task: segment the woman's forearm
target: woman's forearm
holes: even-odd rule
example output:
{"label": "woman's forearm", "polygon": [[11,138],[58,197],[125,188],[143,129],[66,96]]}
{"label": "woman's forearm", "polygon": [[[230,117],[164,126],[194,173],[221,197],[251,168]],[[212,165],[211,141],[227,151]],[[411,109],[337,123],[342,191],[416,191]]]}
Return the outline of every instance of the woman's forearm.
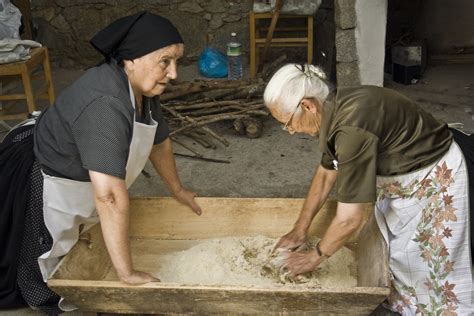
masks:
{"label": "woman's forearm", "polygon": [[154,145],[150,155],[150,159],[155,169],[166,184],[171,193],[174,193],[178,191],[182,188],[182,185],[179,178],[173,153],[172,148],[171,140],[168,138],[161,143]]}
{"label": "woman's forearm", "polygon": [[110,257],[114,267],[121,280],[125,280],[134,272],[130,249],[129,236],[129,198],[127,189],[124,180],[108,175],[96,172],[90,171],[90,175],[94,190],[96,206],[100,220],[103,237]]}
{"label": "woman's forearm", "polygon": [[364,213],[364,204],[360,203],[344,203],[338,202],[337,213],[335,217],[332,221],[320,242],[319,247],[322,253],[326,255],[331,255],[341,248],[352,234],[358,229],[362,222]]}
{"label": "woman's forearm", "polygon": [[298,219],[295,224],[295,229],[307,232],[313,219],[324,203],[333,187],[337,177],[337,171],[325,169],[321,166],[319,166],[314,176],[308,193]]}

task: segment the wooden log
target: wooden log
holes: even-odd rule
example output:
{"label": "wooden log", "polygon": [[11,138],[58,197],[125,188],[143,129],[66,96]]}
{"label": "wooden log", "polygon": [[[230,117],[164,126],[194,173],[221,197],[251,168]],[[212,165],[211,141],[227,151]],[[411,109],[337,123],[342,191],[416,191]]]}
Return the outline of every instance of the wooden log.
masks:
{"label": "wooden log", "polygon": [[254,115],[266,115],[269,113],[265,110],[265,106],[262,104],[255,104],[249,106],[245,105],[239,106],[236,105],[217,108],[206,109],[194,111],[184,112],[179,113],[184,116],[187,116],[202,120],[205,119],[216,116],[226,113],[228,114],[249,112],[260,111]]}
{"label": "wooden log", "polygon": [[241,135],[245,135],[249,138],[256,138],[260,137],[263,130],[263,124],[261,120],[257,118],[253,117],[245,117],[243,118],[234,120],[233,125],[235,130]]}
{"label": "wooden log", "polygon": [[231,162],[227,160],[218,159],[203,157],[188,155],[178,153],[174,153],[175,156],[190,158],[205,161],[219,163],[225,163],[229,164]]}
{"label": "wooden log", "polygon": [[223,100],[231,100],[235,99],[246,98],[247,99],[258,95],[262,95],[264,91],[265,86],[262,84],[253,84],[255,85],[250,85],[243,87],[238,90],[234,91],[234,93],[232,94],[227,95],[223,97]]}
{"label": "wooden log", "polygon": [[245,126],[243,122],[243,119],[237,119],[233,121],[233,125],[235,130],[241,135],[245,135]]}
{"label": "wooden log", "polygon": [[205,148],[208,149],[208,148],[215,149],[217,148],[217,146],[211,142],[206,139],[203,135],[199,135],[198,133],[194,132],[190,131],[192,132],[184,133],[184,135],[190,138],[198,143]]}
{"label": "wooden log", "polygon": [[249,138],[257,138],[261,136],[263,129],[263,124],[261,120],[257,118],[253,117],[249,117],[245,119],[244,118],[244,123],[246,135]]}
{"label": "wooden log", "polygon": [[251,105],[260,103],[264,103],[260,98],[255,100],[250,100],[243,98],[239,98],[241,99],[237,99],[220,101],[217,100],[209,102],[208,101],[202,102],[191,101],[191,102],[181,104],[173,105],[165,104],[174,110],[191,110],[205,108],[221,106],[236,105]]}
{"label": "wooden log", "polygon": [[162,101],[166,101],[172,99],[173,99],[187,95],[197,92],[201,91],[205,88],[201,85],[197,85],[195,84],[193,85],[185,85],[174,91],[166,93],[164,93],[160,96],[160,100]]}
{"label": "wooden log", "polygon": [[195,155],[199,157],[203,157],[201,156],[203,155],[196,151],[186,144],[180,141],[175,137],[170,137],[172,141],[178,144],[184,148],[191,152]]}
{"label": "wooden log", "polygon": [[[181,128],[174,131],[170,133],[170,137],[171,136],[190,127],[199,127],[197,126],[188,126],[191,125],[195,125],[196,121],[191,118],[187,117],[184,117],[175,111],[171,109],[166,106],[162,105],[162,107],[170,113],[183,120],[183,121],[187,121],[191,123],[190,124]],[[200,125],[202,131],[211,136],[215,138],[226,146],[228,146],[229,142],[224,138],[223,137],[218,135],[213,131],[207,127],[201,125],[206,125],[204,124]]]}
{"label": "wooden log", "polygon": [[217,99],[234,93],[243,87],[252,86],[257,86],[264,87],[264,81],[259,78],[252,80],[237,80],[215,81],[184,82],[177,85],[169,86],[167,91],[160,96],[160,101],[167,101],[173,99],[186,97],[187,100],[194,100],[202,98],[206,98]]}

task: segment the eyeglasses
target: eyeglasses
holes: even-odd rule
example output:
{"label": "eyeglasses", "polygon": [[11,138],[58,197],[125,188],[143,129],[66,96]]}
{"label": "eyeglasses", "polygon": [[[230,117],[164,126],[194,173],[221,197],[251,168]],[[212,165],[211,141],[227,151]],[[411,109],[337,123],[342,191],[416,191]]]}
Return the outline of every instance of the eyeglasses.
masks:
{"label": "eyeglasses", "polygon": [[282,128],[284,131],[288,131],[288,126],[290,122],[295,114],[297,110],[300,105],[301,101],[299,101],[295,109],[292,113],[289,118],[286,122],[282,127]]}

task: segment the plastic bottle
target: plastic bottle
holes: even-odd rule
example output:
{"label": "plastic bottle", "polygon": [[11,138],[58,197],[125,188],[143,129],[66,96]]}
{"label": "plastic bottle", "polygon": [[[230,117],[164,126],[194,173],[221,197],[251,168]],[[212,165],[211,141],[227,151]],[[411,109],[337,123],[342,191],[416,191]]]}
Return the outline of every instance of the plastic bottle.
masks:
{"label": "plastic bottle", "polygon": [[236,80],[241,79],[242,75],[242,70],[241,47],[241,43],[238,42],[236,33],[232,31],[230,40],[227,45],[228,69],[228,80]]}

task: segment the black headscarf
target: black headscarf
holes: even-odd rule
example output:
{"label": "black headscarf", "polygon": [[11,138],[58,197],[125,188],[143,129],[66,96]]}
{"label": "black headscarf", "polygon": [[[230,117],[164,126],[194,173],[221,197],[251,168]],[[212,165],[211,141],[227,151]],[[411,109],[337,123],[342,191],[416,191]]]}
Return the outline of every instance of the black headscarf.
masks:
{"label": "black headscarf", "polygon": [[112,57],[120,62],[123,60],[132,60],[140,57],[159,49],[173,44],[184,43],[180,34],[171,22],[165,18],[145,11],[133,15],[124,17],[113,22],[95,35],[90,42],[108,61]]}

